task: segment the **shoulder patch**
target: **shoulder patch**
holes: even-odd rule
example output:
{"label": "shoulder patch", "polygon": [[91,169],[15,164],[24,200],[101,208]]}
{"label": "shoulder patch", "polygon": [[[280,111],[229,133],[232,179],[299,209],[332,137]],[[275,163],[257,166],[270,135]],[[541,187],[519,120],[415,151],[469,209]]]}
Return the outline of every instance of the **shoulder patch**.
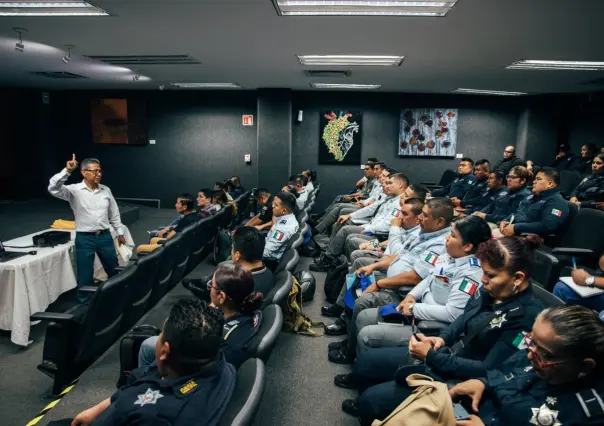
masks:
{"label": "shoulder patch", "polygon": [[469,261],[470,266],[476,267],[480,267],[481,266],[480,261],[478,258],[475,257],[471,257]]}
{"label": "shoulder patch", "polygon": [[435,253],[431,251],[430,251],[428,255],[426,256],[425,261],[430,264],[433,265],[435,265],[438,260],[438,255]]}
{"label": "shoulder patch", "polygon": [[287,224],[287,219],[285,219],[280,221],[279,220],[279,224]]}
{"label": "shoulder patch", "polygon": [[198,385],[194,380],[190,380],[183,386],[179,389],[180,393],[184,395],[185,395],[190,392],[197,387],[198,387]]}
{"label": "shoulder patch", "polygon": [[401,210],[394,208],[396,209],[392,209],[391,214],[392,217],[399,218],[401,215]]}
{"label": "shoulder patch", "polygon": [[587,418],[596,418],[604,416],[604,405],[602,396],[594,389],[590,388],[591,389],[584,390],[575,394]]}
{"label": "shoulder patch", "polygon": [[278,240],[278,241],[282,241],[284,237],[284,233],[277,230],[275,230],[272,235],[272,238]]}
{"label": "shoulder patch", "polygon": [[479,283],[467,276],[464,276],[459,288],[461,291],[471,296],[477,291],[479,287]]}
{"label": "shoulder patch", "polygon": [[149,387],[144,394],[137,395],[137,399],[134,403],[134,405],[140,405],[141,407],[148,404],[156,404],[158,399],[164,396],[157,390],[153,390]]}
{"label": "shoulder patch", "polygon": [[562,215],[562,211],[557,209],[552,209],[551,214],[555,215],[556,216],[561,217]]}

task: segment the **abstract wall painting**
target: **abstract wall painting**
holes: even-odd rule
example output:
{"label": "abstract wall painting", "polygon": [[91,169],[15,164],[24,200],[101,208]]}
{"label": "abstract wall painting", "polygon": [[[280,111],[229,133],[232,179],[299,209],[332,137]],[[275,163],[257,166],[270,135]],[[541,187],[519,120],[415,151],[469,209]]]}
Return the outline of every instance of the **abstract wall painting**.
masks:
{"label": "abstract wall painting", "polygon": [[449,157],[454,157],[456,153],[457,139],[458,109],[446,108],[426,108],[416,109],[406,108],[401,110],[398,149],[398,155],[404,156]]}
{"label": "abstract wall painting", "polygon": [[320,113],[319,164],[352,164],[357,165],[361,164],[362,124],[362,112],[358,111],[336,110],[327,110]]}

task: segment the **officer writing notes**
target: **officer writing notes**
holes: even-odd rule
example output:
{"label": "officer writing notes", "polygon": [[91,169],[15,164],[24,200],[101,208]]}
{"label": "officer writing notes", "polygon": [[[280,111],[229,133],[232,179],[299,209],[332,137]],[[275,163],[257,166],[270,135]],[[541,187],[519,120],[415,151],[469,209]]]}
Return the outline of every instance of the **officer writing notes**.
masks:
{"label": "officer writing notes", "polygon": [[273,204],[273,224],[267,236],[263,256],[264,263],[270,270],[274,271],[277,265],[286,249],[288,240],[298,231],[299,225],[294,214],[296,203],[296,199],[293,194],[286,192],[281,192],[274,197]]}
{"label": "officer writing notes", "polygon": [[[48,189],[49,193],[58,198],[68,201],[74,213],[76,226],[76,236],[75,243],[78,286],[88,286],[93,285],[93,272],[95,253],[99,258],[108,277],[115,275],[118,262],[116,253],[110,231],[110,226],[114,228],[118,236],[119,245],[125,244],[124,232],[118,207],[110,189],[106,185],[101,185],[102,171],[99,159],[86,159],[81,162],[82,183],[68,185],[64,184],[78,165],[74,153],[72,159],[66,163],[66,168],[51,178]],[[89,296],[78,292],[78,298],[81,303],[87,302]]]}

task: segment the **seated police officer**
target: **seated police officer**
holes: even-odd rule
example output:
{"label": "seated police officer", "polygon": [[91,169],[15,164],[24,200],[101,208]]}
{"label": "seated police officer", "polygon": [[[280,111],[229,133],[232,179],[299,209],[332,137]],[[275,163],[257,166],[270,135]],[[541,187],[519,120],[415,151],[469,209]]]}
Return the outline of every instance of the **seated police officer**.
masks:
{"label": "seated police officer", "polygon": [[237,176],[233,176],[230,180],[231,187],[229,193],[233,199],[235,199],[239,197],[245,193],[245,189],[242,187],[240,178]]}
{"label": "seated police officer", "polygon": [[129,384],[121,388],[111,397],[77,415],[71,426],[87,426],[92,424],[96,426],[149,425],[191,425],[196,424],[217,425],[231,398],[235,385],[235,368],[227,363],[220,349],[220,344],[224,321],[222,314],[217,310],[196,299],[179,300],[172,308],[155,345],[155,365],[134,370],[129,377]]}
{"label": "seated police officer", "polygon": [[[597,294],[587,297],[583,297],[563,282],[559,281],[555,286],[553,290],[553,294],[561,299],[568,304],[575,304],[585,306],[597,312],[604,312],[604,293]],[[575,285],[604,290],[604,277],[591,275],[589,272],[583,269],[573,269],[572,274],[572,279]],[[604,255],[601,255],[599,262],[600,271],[604,271]]]}
{"label": "seated police officer", "polygon": [[182,217],[179,219],[174,227],[168,227],[158,233],[156,238],[164,238],[169,239],[189,226],[198,221],[201,217],[197,212],[193,210],[194,204],[193,197],[189,194],[182,194],[177,197],[175,207],[177,212]]}
{"label": "seated police officer", "polygon": [[490,164],[488,160],[483,159],[476,162],[474,170],[475,182],[468,190],[462,199],[453,197],[451,199],[454,205],[459,209],[474,211],[486,206],[488,203],[488,180],[490,173]]}
{"label": "seated police officer", "polygon": [[472,175],[474,163],[472,159],[465,157],[460,160],[458,167],[458,176],[448,185],[439,190],[432,191],[432,197],[445,197],[462,199],[470,188],[472,187],[476,179],[473,173]]}
{"label": "seated police officer", "polygon": [[[473,206],[465,208],[458,208],[457,210],[462,216],[472,214],[478,212],[482,209],[487,207],[497,199],[499,194],[506,188],[506,176],[501,171],[493,172],[495,171],[489,173],[487,181],[487,187],[482,196],[482,201]],[[486,213],[483,218],[486,220]]]}
{"label": "seated police officer", "polygon": [[604,154],[600,154],[592,160],[592,173],[583,177],[583,178],[577,187],[572,191],[570,201],[578,205],[583,208],[597,208],[604,209]]}
{"label": "seated police officer", "polygon": [[[361,417],[363,425],[372,423],[373,419],[385,417],[413,391],[404,380],[409,373],[420,372],[441,381],[454,383],[471,378],[484,376],[489,369],[496,368],[505,360],[519,351],[525,349],[523,342],[524,335],[529,332],[537,315],[543,310],[543,303],[534,295],[530,279],[534,262],[534,252],[541,242],[538,236],[532,235],[526,238],[510,237],[489,240],[480,245],[476,255],[483,271],[482,286],[469,301],[462,315],[440,333],[439,337],[427,337],[420,333],[410,339],[409,347],[397,347],[370,349],[360,354],[355,363],[353,374],[335,378],[336,385],[362,389],[371,386],[363,392],[358,400],[346,400],[343,404],[344,412]],[[407,354],[424,363],[426,367],[413,367]]]}
{"label": "seated police officer", "polygon": [[309,195],[309,192],[306,190],[304,182],[305,177],[301,175],[294,175],[289,177],[289,184],[295,186],[298,196],[296,202],[298,209],[301,210],[304,208]]}
{"label": "seated police officer", "polygon": [[[508,216],[516,212],[521,201],[522,201],[531,194],[526,186],[531,176],[526,167],[520,166],[516,166],[511,169],[506,179],[507,187],[497,193],[495,197],[490,199],[489,204],[485,207],[473,214],[483,218],[489,223],[492,229],[497,228],[499,223]],[[493,177],[493,186],[498,177]]]}
{"label": "seated police officer", "polygon": [[524,336],[524,345],[529,350],[520,352],[481,377],[460,383],[449,390],[454,401],[460,397],[470,397],[472,409],[478,415],[471,415],[469,420],[457,423],[462,426],[534,425],[547,426],[604,425],[604,384],[602,368],[604,361],[604,324],[593,311],[580,306],[560,306],[546,309],[537,318],[530,333]]}
{"label": "seated police officer", "polygon": [[379,280],[367,288],[360,297],[356,299],[352,315],[347,325],[348,339],[342,342],[333,343],[329,345],[329,360],[336,363],[349,364],[353,362],[355,356],[357,335],[356,324],[357,316],[365,309],[374,308],[393,303],[397,304],[404,300],[398,290],[404,287],[414,286],[427,277],[440,256],[445,250],[445,242],[444,238],[450,231],[450,227],[453,217],[453,208],[448,199],[436,198],[428,201],[424,206],[420,221],[421,232],[414,238],[409,238],[402,248],[402,254],[356,270],[357,275],[364,273],[367,277],[376,270],[387,268],[387,277]]}
{"label": "seated police officer", "polygon": [[273,206],[273,224],[267,236],[263,256],[264,263],[271,271],[275,270],[285,251],[289,240],[299,230],[299,225],[294,213],[296,206],[296,200],[293,194],[286,192],[281,192],[274,197]]}
{"label": "seated police officer", "polygon": [[245,226],[254,227],[258,230],[264,230],[270,228],[272,225],[272,219],[273,215],[272,206],[274,198],[268,190],[264,188],[257,188],[255,195],[256,202],[260,210],[256,215],[247,222]]}
{"label": "seated police officer", "polygon": [[568,202],[561,197],[558,187],[560,182],[560,176],[558,171],[552,168],[543,167],[537,174],[534,180],[532,190],[534,193],[521,202],[516,213],[509,216],[500,223],[499,228],[500,233],[505,236],[520,235],[527,233],[531,233],[543,236],[556,233],[568,215],[569,211]]}

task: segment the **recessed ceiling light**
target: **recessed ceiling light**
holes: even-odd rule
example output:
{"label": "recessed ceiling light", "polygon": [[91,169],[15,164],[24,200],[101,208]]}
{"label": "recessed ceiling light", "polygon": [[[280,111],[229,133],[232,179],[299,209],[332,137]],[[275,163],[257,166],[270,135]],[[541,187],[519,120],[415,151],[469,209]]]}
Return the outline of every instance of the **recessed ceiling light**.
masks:
{"label": "recessed ceiling light", "polygon": [[574,70],[591,71],[604,70],[604,62],[582,61],[563,61],[541,60],[521,60],[523,61],[518,61],[506,67],[508,69],[523,69],[546,70]]}
{"label": "recessed ceiling light", "polygon": [[318,89],[346,89],[367,90],[378,89],[383,86],[376,84],[342,84],[320,83],[310,83],[310,87]]}
{"label": "recessed ceiling light", "polygon": [[427,1],[379,0],[272,0],[279,14],[285,16],[389,16],[425,16],[440,17],[445,16],[458,0]]}
{"label": "recessed ceiling light", "polygon": [[510,96],[518,96],[525,95],[528,93],[520,92],[497,91],[491,90],[470,89],[464,88],[459,88],[452,91],[452,93],[471,94],[489,95]]}
{"label": "recessed ceiling light", "polygon": [[315,66],[400,66],[404,59],[404,56],[378,55],[296,55],[302,65]]}
{"label": "recessed ceiling light", "polygon": [[171,83],[171,86],[182,88],[241,88],[241,86],[235,83]]}
{"label": "recessed ceiling light", "polygon": [[87,2],[66,0],[61,1],[43,0],[24,0],[16,2],[14,1],[0,1],[0,16],[108,16],[109,14],[103,10]]}

